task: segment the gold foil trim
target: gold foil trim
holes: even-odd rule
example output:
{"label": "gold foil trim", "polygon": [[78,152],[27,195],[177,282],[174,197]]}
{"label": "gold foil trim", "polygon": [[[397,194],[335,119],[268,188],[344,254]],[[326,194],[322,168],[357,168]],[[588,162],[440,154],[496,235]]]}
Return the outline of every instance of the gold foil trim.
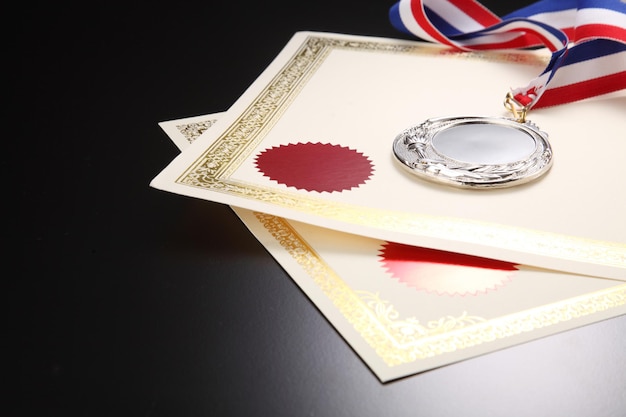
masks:
{"label": "gold foil trim", "polygon": [[182,136],[187,140],[187,142],[191,143],[212,126],[218,119],[208,119],[201,121],[191,123],[176,125],[176,127],[179,131]]}
{"label": "gold foil trim", "polygon": [[264,213],[254,212],[255,216],[276,241],[285,249],[330,300],[343,316],[388,366],[395,366],[503,339],[617,307],[626,304],[626,284],[497,318],[488,320],[462,312],[458,317],[448,316],[422,324],[414,317],[402,318],[393,305],[370,292],[353,290],[346,284],[285,219]]}
{"label": "gold foil trim", "polygon": [[392,44],[369,41],[356,41],[310,36],[235,122],[215,140],[197,160],[177,179],[177,183],[263,202],[338,221],[369,227],[373,226],[400,233],[412,233],[435,238],[446,238],[453,235],[457,240],[472,244],[505,247],[521,252],[567,260],[580,261],[602,265],[626,268],[626,244],[593,240],[481,222],[470,222],[459,219],[431,216],[361,207],[333,202],[292,192],[267,188],[248,183],[240,183],[231,179],[230,174],[236,170],[262,140],[333,49],[345,49],[391,53],[453,56],[462,59],[485,59],[516,62],[527,65],[545,65],[544,58],[512,52],[500,53],[462,52],[407,43]]}

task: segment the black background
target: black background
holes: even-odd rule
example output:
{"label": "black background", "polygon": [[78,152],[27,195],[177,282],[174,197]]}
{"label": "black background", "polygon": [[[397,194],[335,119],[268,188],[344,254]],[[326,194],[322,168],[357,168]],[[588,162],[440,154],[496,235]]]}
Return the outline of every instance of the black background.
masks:
{"label": "black background", "polygon": [[[515,416],[623,416],[626,405],[626,317],[615,318],[382,385],[373,374],[228,207],[151,189],[148,182],[179,152],[156,123],[226,110],[264,69],[296,31],[307,30],[406,38],[391,27],[386,14],[393,1],[371,1],[257,2],[247,1],[126,3],[98,1],[78,3],[24,2],[4,15],[5,77],[4,159],[6,240],[4,277],[6,284],[5,380],[10,388],[0,411],[3,416]],[[523,2],[487,2],[499,14],[517,9]]]}

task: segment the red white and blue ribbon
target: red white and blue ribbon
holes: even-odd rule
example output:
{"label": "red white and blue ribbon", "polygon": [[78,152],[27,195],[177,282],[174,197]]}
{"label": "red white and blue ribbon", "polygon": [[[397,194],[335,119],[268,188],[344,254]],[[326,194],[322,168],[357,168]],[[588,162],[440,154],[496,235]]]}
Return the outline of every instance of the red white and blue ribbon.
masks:
{"label": "red white and blue ribbon", "polygon": [[[524,87],[511,89],[511,94],[518,103],[528,109],[552,106],[567,103],[626,89],[626,0],[541,0],[500,18],[476,0],[401,0],[389,10],[390,21],[396,29],[426,41],[438,43],[463,51],[506,49],[548,48],[552,53],[550,62],[541,74]],[[559,77],[554,77],[558,70]]]}

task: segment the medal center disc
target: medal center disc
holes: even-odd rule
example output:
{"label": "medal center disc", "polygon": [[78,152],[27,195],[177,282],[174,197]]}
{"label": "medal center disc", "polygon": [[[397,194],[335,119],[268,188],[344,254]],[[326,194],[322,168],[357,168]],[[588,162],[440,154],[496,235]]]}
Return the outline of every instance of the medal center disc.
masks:
{"label": "medal center disc", "polygon": [[441,131],[434,136],[432,140],[433,148],[438,152],[446,157],[472,164],[505,164],[526,159],[536,150],[536,142],[532,137],[520,130],[511,127],[492,124],[476,123],[474,124],[461,124]]}

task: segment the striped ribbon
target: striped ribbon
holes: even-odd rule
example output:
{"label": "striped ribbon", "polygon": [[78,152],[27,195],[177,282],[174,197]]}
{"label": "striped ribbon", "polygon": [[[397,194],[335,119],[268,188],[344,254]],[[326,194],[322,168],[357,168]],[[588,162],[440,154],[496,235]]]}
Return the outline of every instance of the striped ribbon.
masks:
{"label": "striped ribbon", "polygon": [[401,0],[388,11],[391,24],[398,30],[426,41],[438,43],[463,51],[506,49],[548,48],[552,54],[548,65],[541,74],[524,87],[512,89],[510,93],[519,104],[527,109],[553,106],[613,92],[626,88],[626,0],[541,0],[500,18],[476,0]]}

